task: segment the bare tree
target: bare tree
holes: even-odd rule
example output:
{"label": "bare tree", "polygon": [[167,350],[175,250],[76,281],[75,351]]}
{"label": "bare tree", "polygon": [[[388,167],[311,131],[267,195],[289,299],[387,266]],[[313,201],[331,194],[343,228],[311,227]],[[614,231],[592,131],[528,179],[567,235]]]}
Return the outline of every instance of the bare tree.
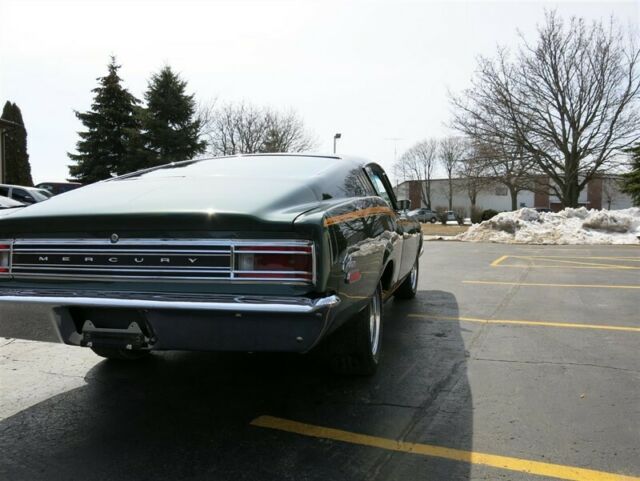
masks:
{"label": "bare tree", "polygon": [[449,210],[453,210],[453,195],[454,193],[453,178],[458,163],[467,156],[468,146],[467,140],[461,137],[446,137],[439,142],[439,160],[447,175],[448,183],[447,196],[448,194],[448,206]]}
{"label": "bare tree", "polygon": [[613,203],[617,201],[621,191],[621,180],[618,178],[610,176],[602,176],[602,195],[603,199],[606,203],[606,209],[610,210]]}
{"label": "bare tree", "polygon": [[418,142],[406,151],[402,155],[394,165],[394,172],[398,178],[402,176],[404,180],[408,179],[418,181],[421,187],[421,198],[425,201],[428,208],[431,208],[431,179],[436,164],[438,149],[438,142],[434,139],[429,139]]}
{"label": "bare tree", "polygon": [[471,207],[471,212],[475,211],[477,204],[477,200],[478,194],[494,182],[488,177],[489,171],[489,166],[478,145],[471,145],[466,150],[467,156],[455,163],[455,173],[460,179],[460,181],[469,199]]}
{"label": "bare tree", "polygon": [[207,125],[207,130],[206,134],[209,146],[209,152],[215,155],[229,155],[245,153],[272,152],[298,152],[313,149],[314,143],[305,130],[303,122],[295,112],[291,111],[284,114],[244,102],[234,104],[227,103],[214,110]]}
{"label": "bare tree", "polygon": [[460,96],[452,96],[452,103],[456,109],[454,127],[473,138],[490,142],[500,138],[513,149],[519,146],[532,158],[538,170],[549,178],[551,188],[566,206],[577,207],[579,194],[592,178],[615,164],[615,154],[640,138],[640,118],[637,107],[640,85],[638,66],[640,51],[631,40],[627,43],[621,30],[612,20],[608,25],[599,22],[588,25],[581,18],[572,18],[567,27],[554,11],[546,13],[546,22],[538,28],[537,42],[533,45],[522,38],[522,46],[513,59],[505,49],[499,49],[496,59],[481,58],[470,88]]}
{"label": "bare tree", "polygon": [[[496,138],[489,143],[481,140],[474,142],[476,157],[484,166],[485,172],[493,178],[494,182],[505,186],[510,194],[512,210],[516,210],[518,206],[517,198],[519,193],[524,190],[534,190],[536,185],[534,171],[535,164],[532,157],[519,145],[514,144],[503,138]],[[543,179],[538,178],[538,184]]]}
{"label": "bare tree", "polygon": [[309,151],[315,148],[315,143],[305,130],[304,123],[300,117],[295,112],[291,111],[285,113],[281,113],[274,111],[267,111],[266,115],[267,125],[267,130],[265,140],[262,147],[262,152],[300,152]]}

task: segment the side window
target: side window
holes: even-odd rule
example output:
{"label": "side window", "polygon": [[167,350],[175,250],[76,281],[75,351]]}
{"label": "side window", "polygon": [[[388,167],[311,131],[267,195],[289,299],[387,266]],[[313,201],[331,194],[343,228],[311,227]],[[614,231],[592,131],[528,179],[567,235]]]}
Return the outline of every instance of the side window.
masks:
{"label": "side window", "polygon": [[367,196],[375,194],[364,174],[360,169],[354,169],[346,175],[343,182],[338,184],[332,179],[326,182],[321,186],[323,199],[339,198],[360,197]]}
{"label": "side window", "polygon": [[34,199],[32,197],[29,193],[22,189],[14,188],[12,197],[16,200],[26,203],[34,203]]}
{"label": "side window", "polygon": [[389,205],[391,208],[393,205],[390,196],[379,173],[367,167],[367,173],[378,195],[380,195]]}
{"label": "side window", "polygon": [[1,186],[0,187],[0,195],[7,197],[8,197],[9,193],[9,189],[7,187]]}

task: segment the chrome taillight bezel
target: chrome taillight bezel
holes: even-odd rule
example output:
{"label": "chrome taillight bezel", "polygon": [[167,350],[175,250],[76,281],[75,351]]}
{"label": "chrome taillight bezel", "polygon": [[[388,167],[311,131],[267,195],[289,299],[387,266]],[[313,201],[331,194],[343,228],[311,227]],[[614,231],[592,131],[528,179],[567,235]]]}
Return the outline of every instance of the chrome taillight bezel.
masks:
{"label": "chrome taillight bezel", "polygon": [[[232,245],[233,257],[232,278],[236,280],[260,282],[289,282],[316,283],[316,261],[314,244],[310,241],[289,241],[283,242],[277,241],[259,242],[245,241],[244,243]],[[300,255],[309,257],[309,270],[272,270],[240,268],[241,256],[270,255]]]}
{"label": "chrome taillight bezel", "polygon": [[11,278],[11,264],[12,260],[13,240],[4,240],[0,239],[0,278]]}

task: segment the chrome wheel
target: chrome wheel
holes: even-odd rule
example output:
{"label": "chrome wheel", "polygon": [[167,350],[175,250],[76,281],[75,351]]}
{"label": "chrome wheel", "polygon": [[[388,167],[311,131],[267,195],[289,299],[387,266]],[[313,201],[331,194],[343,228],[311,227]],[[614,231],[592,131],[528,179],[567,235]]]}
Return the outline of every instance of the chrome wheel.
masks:
{"label": "chrome wheel", "polygon": [[410,281],[412,290],[416,291],[417,290],[418,272],[417,261],[416,263],[413,267],[410,273]]}
{"label": "chrome wheel", "polygon": [[380,297],[376,294],[371,298],[369,317],[369,324],[370,338],[371,352],[374,357],[376,356],[379,348],[381,318],[381,312]]}

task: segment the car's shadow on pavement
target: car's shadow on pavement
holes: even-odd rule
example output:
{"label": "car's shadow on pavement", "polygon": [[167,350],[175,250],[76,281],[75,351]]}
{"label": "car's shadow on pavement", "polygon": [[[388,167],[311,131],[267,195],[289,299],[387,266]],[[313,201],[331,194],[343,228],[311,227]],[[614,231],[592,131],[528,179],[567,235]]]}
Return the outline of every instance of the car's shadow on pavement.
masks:
{"label": "car's shadow on pavement", "polygon": [[472,447],[472,408],[462,336],[457,322],[431,322],[408,314],[424,311],[457,317],[456,297],[441,291],[420,291],[415,301],[391,301],[385,305],[382,366],[373,378],[340,378],[327,371],[314,356],[189,353],[162,353],[135,365],[103,361],[86,373],[87,385],[52,397],[0,422],[0,480],[128,480],[237,479],[400,480],[468,480],[469,464],[298,435],[249,425],[256,416],[267,415],[364,434],[468,450]]}

